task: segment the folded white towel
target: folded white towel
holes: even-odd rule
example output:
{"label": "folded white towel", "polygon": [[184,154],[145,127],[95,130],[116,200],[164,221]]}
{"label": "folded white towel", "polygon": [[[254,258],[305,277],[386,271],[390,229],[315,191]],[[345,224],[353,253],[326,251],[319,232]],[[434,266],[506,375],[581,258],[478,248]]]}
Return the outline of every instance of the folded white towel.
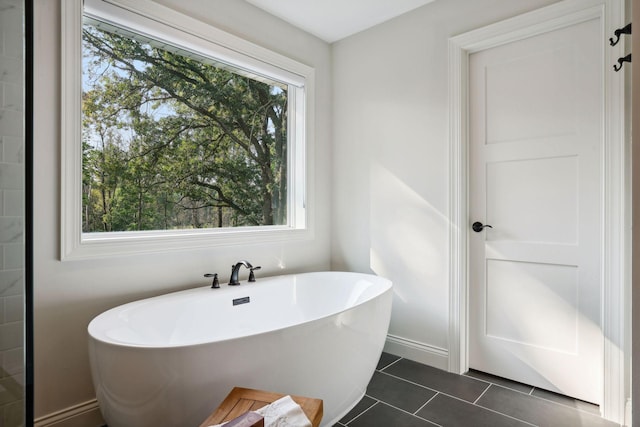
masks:
{"label": "folded white towel", "polygon": [[[287,395],[262,408],[255,411],[264,417],[264,427],[312,427],[311,423],[302,409],[291,397]],[[220,427],[227,423],[209,426],[212,427]]]}
{"label": "folded white towel", "polygon": [[256,411],[265,418],[265,427],[311,427],[311,423],[302,409],[291,397],[287,395]]}

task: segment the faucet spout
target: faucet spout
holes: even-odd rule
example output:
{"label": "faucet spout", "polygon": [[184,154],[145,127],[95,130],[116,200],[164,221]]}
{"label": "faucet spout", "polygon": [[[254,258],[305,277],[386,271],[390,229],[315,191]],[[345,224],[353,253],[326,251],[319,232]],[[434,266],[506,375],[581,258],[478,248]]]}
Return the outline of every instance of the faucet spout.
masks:
{"label": "faucet spout", "polygon": [[232,268],[231,277],[229,281],[229,285],[232,286],[240,285],[238,278],[239,271],[242,266],[243,266],[248,269],[253,269],[253,266],[249,262],[245,260],[241,260],[232,266]]}

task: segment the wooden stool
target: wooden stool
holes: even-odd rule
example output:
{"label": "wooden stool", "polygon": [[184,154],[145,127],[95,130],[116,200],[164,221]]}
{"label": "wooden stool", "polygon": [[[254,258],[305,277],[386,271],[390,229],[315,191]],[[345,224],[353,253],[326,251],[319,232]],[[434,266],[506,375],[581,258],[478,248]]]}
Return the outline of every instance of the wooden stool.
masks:
{"label": "wooden stool", "polygon": [[[205,427],[231,420],[249,411],[254,411],[263,407],[285,396],[285,394],[276,393],[252,389],[237,387],[234,388],[220,405],[199,427]],[[311,423],[313,427],[319,427],[323,414],[323,400],[292,395],[291,398],[300,406]]]}

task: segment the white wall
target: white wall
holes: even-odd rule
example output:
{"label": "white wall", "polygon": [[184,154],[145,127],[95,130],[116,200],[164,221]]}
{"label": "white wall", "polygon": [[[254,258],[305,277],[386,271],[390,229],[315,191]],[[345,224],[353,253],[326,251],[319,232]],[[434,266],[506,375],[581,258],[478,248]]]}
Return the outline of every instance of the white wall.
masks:
{"label": "white wall", "polygon": [[554,0],[448,0],[434,2],[398,18],[333,44],[333,187],[332,268],[376,273],[390,278],[396,287],[390,332],[397,346],[387,348],[393,351],[406,351],[403,355],[447,369],[448,331],[449,256],[448,239],[448,105],[447,38],[556,2]]}
{"label": "white wall", "polygon": [[[315,212],[315,240],[292,243],[237,246],[175,253],[134,256],[88,261],[59,262],[59,229],[60,83],[60,1],[35,0],[34,140],[35,198],[34,204],[35,380],[35,418],[55,420],[50,414],[91,400],[95,397],[90,376],[87,352],[87,325],[94,316],[113,306],[140,298],[185,288],[208,285],[202,273],[219,272],[223,281],[227,280],[231,264],[241,258],[263,267],[257,277],[290,272],[329,269],[329,189],[330,181],[326,172],[329,168],[331,119],[330,114],[330,50],[328,45],[238,0],[197,1],[159,0],[164,5],[172,6],[218,27],[316,68],[316,112],[315,143],[310,170],[315,176],[315,204],[308,207]],[[221,324],[210,327],[225,327]]]}

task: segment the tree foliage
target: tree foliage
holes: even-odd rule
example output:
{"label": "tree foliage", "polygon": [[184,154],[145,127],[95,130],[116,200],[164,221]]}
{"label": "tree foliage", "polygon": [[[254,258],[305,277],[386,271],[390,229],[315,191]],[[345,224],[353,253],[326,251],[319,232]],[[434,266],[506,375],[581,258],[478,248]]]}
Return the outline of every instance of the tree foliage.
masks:
{"label": "tree foliage", "polygon": [[285,88],[253,79],[207,59],[169,47],[85,24],[83,31],[84,67],[83,88],[83,230],[87,232],[267,225],[286,223],[287,177],[287,92]]}

